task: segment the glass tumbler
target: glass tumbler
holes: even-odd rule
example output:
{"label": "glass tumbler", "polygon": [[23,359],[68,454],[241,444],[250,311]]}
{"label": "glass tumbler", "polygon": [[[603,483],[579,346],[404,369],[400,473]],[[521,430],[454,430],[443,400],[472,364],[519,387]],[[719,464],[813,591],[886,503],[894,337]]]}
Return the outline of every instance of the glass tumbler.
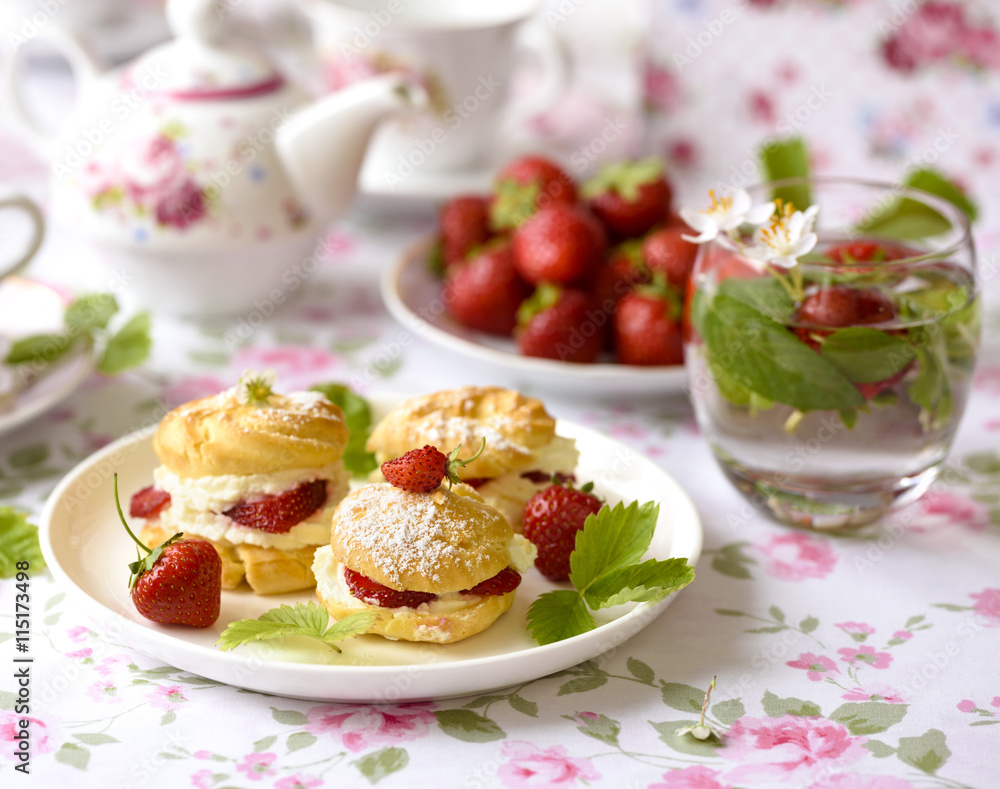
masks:
{"label": "glass tumbler", "polygon": [[979,342],[980,310],[975,251],[966,214],[952,203],[920,190],[856,180],[815,178],[776,182],[749,189],[755,204],[781,194],[816,206],[816,245],[789,268],[760,260],[752,248],[760,232],[748,227],[720,234],[700,248],[692,277],[685,350],[691,397],[698,423],[725,475],[747,499],[782,523],[819,530],[850,529],[874,522],[891,510],[916,500],[933,483],[949,450],[969,394]]}

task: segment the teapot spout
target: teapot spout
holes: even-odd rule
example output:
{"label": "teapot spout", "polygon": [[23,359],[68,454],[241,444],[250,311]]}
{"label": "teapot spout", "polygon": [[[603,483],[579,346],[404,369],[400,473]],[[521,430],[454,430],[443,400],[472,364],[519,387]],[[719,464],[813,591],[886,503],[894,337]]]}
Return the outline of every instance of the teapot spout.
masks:
{"label": "teapot spout", "polygon": [[420,91],[409,84],[399,74],[387,74],[354,85],[333,93],[298,111],[279,128],[275,141],[276,150],[300,199],[321,222],[329,221],[342,213],[352,200],[368,143],[380,122],[392,114],[418,106],[421,102]]}

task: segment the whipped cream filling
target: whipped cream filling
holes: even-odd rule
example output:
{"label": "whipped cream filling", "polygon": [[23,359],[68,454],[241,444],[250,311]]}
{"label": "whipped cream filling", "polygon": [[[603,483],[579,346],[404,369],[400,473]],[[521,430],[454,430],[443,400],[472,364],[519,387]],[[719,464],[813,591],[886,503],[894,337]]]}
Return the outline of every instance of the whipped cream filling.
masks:
{"label": "whipped cream filling", "polygon": [[[267,474],[241,475],[224,475],[195,478],[181,478],[162,465],[154,471],[154,485],[171,495],[171,503],[159,517],[159,523],[166,528],[197,535],[224,544],[250,544],[262,547],[290,550],[329,542],[333,512],[347,491],[350,477],[340,461],[321,467],[283,470]],[[222,514],[240,501],[252,502],[264,497],[281,493],[317,479],[327,480],[329,493],[326,505],[285,533],[274,534],[240,525]]]}

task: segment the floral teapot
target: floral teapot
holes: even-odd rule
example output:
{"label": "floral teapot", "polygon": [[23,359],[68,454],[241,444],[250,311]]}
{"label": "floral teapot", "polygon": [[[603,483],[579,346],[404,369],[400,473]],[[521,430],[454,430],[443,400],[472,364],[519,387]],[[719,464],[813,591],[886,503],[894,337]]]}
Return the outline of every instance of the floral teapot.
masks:
{"label": "floral teapot", "polygon": [[275,307],[307,281],[323,254],[321,230],[351,201],[367,142],[382,119],[419,104],[420,93],[396,75],[382,75],[316,101],[289,82],[260,54],[221,41],[227,4],[210,0],[168,0],[167,15],[175,40],[154,48],[123,68],[100,75],[83,48],[65,32],[50,36],[70,61],[78,80],[78,101],[72,118],[55,139],[47,138],[34,124],[18,96],[16,62],[6,69],[15,118],[50,158],[53,174],[51,204],[56,223],[77,229],[94,242],[106,263],[119,275],[125,299],[161,311],[185,314],[232,314]]}

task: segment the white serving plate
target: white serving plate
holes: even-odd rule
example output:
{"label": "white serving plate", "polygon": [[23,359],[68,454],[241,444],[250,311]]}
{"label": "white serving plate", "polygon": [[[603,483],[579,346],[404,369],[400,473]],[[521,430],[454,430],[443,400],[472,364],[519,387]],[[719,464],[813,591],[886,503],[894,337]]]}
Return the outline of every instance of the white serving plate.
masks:
{"label": "white serving plate", "polygon": [[[525,573],[512,608],[486,631],[451,646],[388,641],[374,635],[345,640],[342,655],[306,638],[277,639],[222,652],[213,645],[228,622],[255,616],[281,604],[315,599],[311,591],[262,598],[247,590],[223,592],[221,614],[215,626],[204,629],[160,625],[144,619],[135,610],[129,597],[127,564],[135,558],[135,548],[118,521],[113,501],[112,474],[118,472],[122,501],[149,484],[158,461],[150,445],[155,426],[126,436],[81,462],[61,482],[47,502],[41,518],[40,539],[44,556],[55,578],[115,636],[137,650],[189,672],[234,686],[277,695],[324,701],[359,702],[394,702],[466,696],[533,680],[591,659],[618,645],[651,623],[676,596],[654,603],[631,604],[597,612],[598,629],[545,647],[534,643],[525,626],[525,614],[531,602],[542,593],[558,587],[532,569]],[[580,454],[577,479],[594,481],[597,493],[612,503],[621,500],[660,501],[660,515],[647,558],[686,557],[694,565],[702,549],[702,529],[693,504],[677,483],[658,466],[625,445],[585,427],[560,420],[557,432],[576,439]]]}

